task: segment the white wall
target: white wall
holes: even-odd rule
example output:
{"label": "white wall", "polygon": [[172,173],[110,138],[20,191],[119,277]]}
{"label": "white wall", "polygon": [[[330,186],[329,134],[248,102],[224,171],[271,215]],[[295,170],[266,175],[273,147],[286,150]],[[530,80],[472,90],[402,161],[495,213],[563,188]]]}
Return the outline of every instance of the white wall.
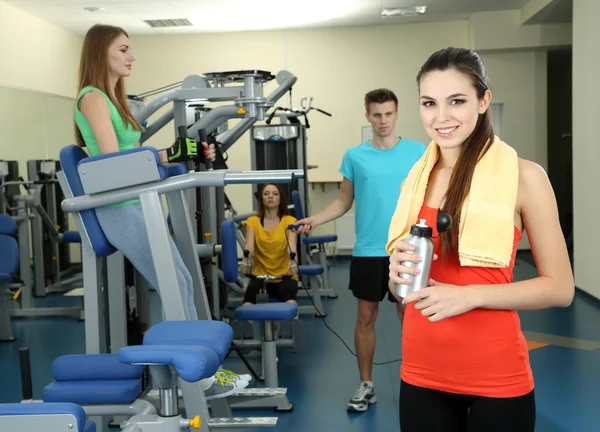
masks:
{"label": "white wall", "polygon": [[81,46],[83,37],[71,33],[0,1],[0,86],[25,88],[48,93],[70,97],[75,96],[77,89],[77,71]]}

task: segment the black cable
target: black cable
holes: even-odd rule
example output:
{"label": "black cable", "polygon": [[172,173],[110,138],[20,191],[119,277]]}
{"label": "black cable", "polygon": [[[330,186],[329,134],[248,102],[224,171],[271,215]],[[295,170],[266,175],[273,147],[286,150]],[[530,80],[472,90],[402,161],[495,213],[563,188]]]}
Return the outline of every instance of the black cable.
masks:
{"label": "black cable", "polygon": [[[339,339],[352,355],[357,356],[339,334],[336,332],[328,325],[322,312],[318,310],[307,288],[302,283],[302,285],[315,309],[319,315],[318,317],[322,319],[325,326]],[[372,362],[373,365],[383,365],[390,364],[402,361],[402,358],[394,360],[385,362]],[[285,234],[288,247],[291,255],[292,251],[288,235],[289,227],[286,227]],[[295,258],[291,259],[296,265],[299,272],[299,265]],[[311,289],[317,289],[315,286]]]}

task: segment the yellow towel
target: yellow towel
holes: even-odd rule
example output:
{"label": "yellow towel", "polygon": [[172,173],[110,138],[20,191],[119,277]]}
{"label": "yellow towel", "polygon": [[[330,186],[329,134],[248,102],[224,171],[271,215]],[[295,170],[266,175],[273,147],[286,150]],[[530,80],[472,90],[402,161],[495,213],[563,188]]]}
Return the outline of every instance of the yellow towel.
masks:
{"label": "yellow towel", "polygon": [[[474,171],[470,192],[463,204],[459,226],[459,258],[462,266],[492,267],[507,267],[511,261],[514,239],[514,213],[518,188],[518,157],[516,151],[496,136],[491,146],[478,163]],[[389,254],[393,253],[395,242],[403,239],[409,235],[411,225],[417,222],[419,212],[423,204],[429,176],[438,159],[439,146],[433,140],[423,156],[413,167],[404,182],[395,212],[392,218],[389,230],[389,239],[386,249]],[[436,221],[427,221],[428,226],[433,226]]]}

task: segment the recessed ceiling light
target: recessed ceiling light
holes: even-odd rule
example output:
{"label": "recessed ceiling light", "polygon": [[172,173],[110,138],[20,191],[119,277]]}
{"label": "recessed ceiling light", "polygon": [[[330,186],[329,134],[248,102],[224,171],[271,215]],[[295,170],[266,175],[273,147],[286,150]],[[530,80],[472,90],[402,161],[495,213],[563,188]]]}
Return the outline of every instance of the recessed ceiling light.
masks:
{"label": "recessed ceiling light", "polygon": [[381,13],[381,17],[387,17],[406,16],[408,17],[421,15],[426,13],[427,6],[415,6],[417,7],[407,8],[382,9]]}
{"label": "recessed ceiling light", "polygon": [[89,12],[104,12],[105,10],[104,8],[96,7],[84,7],[84,11],[85,10]]}

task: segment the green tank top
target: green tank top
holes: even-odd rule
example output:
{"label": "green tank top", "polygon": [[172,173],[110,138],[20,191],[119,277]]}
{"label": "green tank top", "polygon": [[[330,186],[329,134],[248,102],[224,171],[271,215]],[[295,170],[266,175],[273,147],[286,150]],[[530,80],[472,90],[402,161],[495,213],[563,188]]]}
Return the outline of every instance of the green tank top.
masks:
{"label": "green tank top", "polygon": [[[117,138],[119,151],[134,149],[141,136],[141,132],[135,130],[130,126],[125,124],[116,108],[106,93],[95,87],[87,86],[82,89],[79,93],[75,109],[75,122],[81,134],[87,149],[90,156],[97,156],[102,154],[88,121],[79,109],[79,102],[82,96],[91,91],[96,91],[103,95],[107,101],[111,114],[111,120]],[[106,206],[109,207],[117,207],[134,203],[139,202],[137,199]]]}

